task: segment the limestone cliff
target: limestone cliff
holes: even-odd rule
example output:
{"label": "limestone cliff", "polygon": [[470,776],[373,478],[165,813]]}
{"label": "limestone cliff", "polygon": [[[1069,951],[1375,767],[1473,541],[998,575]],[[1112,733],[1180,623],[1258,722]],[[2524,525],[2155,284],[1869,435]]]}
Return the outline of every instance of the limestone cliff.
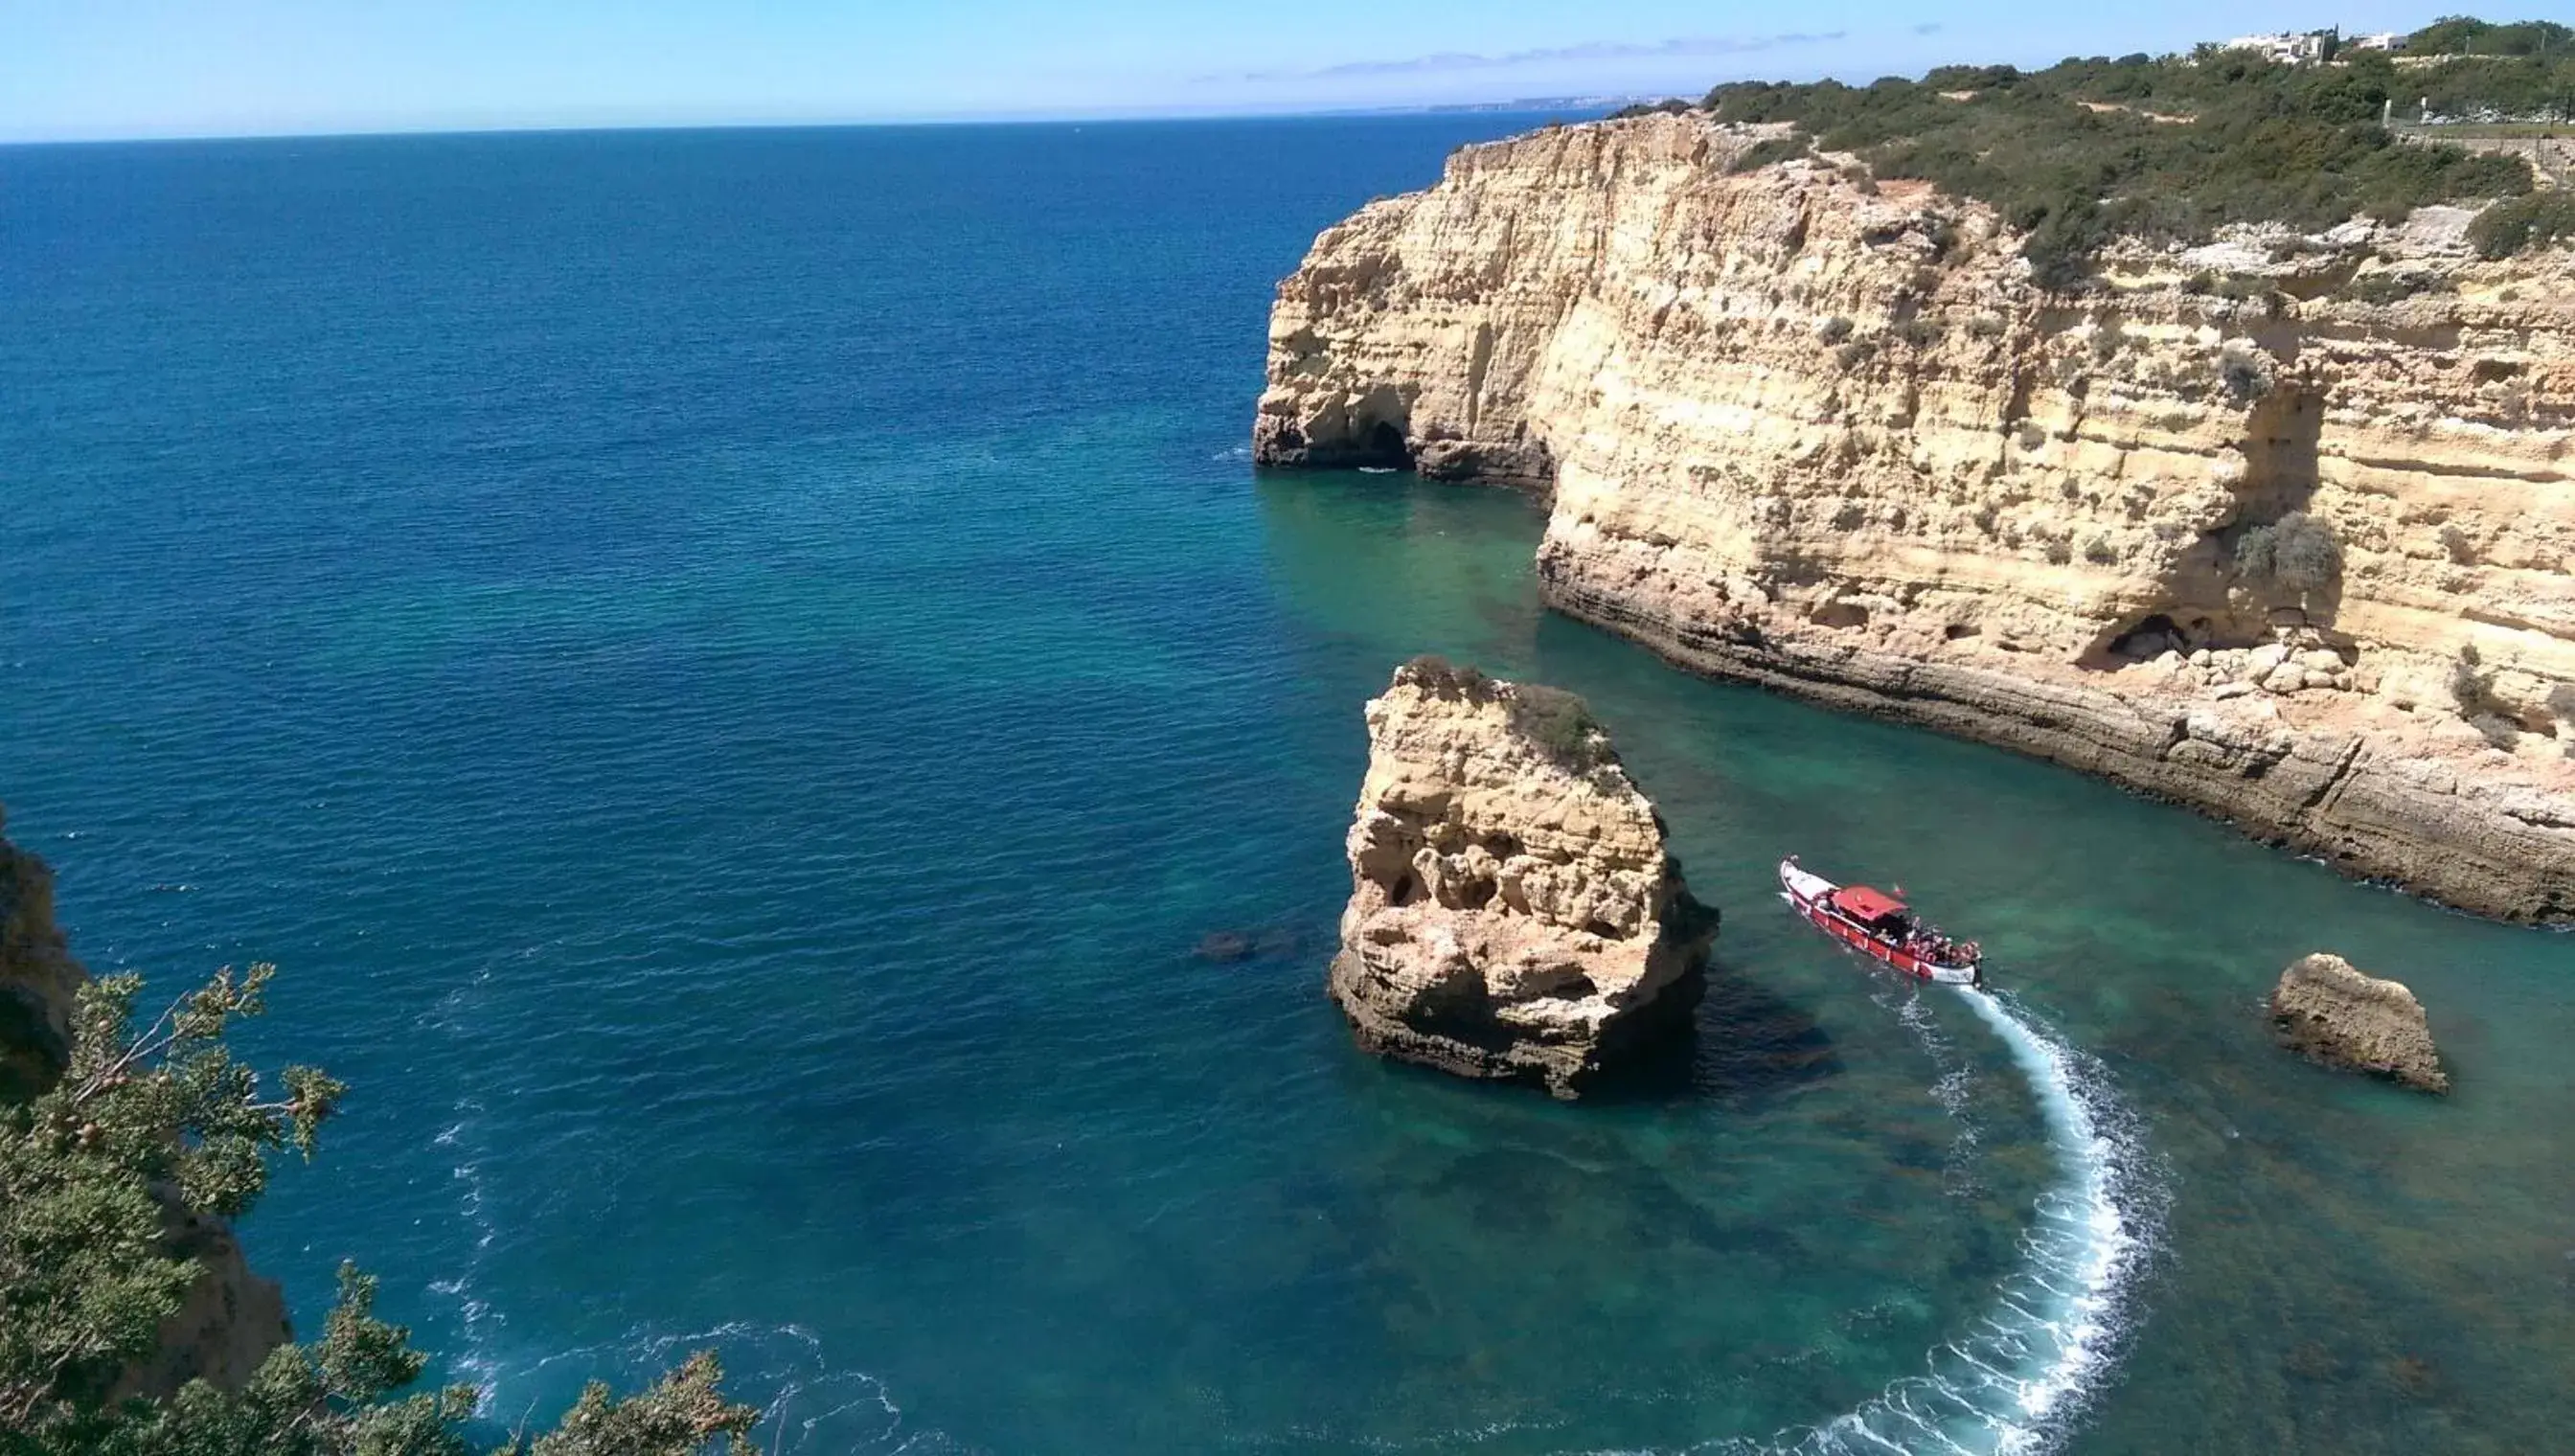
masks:
{"label": "limestone cliff", "polygon": [[2575,907],[2575,253],[2480,263],[2458,242],[2466,212],[2427,208],[2402,229],[2347,228],[2316,238],[2249,236],[2189,254],[2127,246],[2095,295],[2049,295],[2032,285],[2011,233],[1987,209],[1813,159],[1733,173],[1727,165],[1760,131],[1664,115],[1562,128],[1460,151],[1428,191],[1376,202],[1322,235],[1277,299],[1255,453],[1267,465],[1407,465],[1424,475],[1545,485],[1553,498],[1537,568],[1551,606],[1634,637],[1688,667],[2002,743],[2232,818],[2254,833],[2496,916],[2565,920]]}
{"label": "limestone cliff", "polygon": [[2337,1066],[2384,1076],[2419,1090],[2444,1093],[2450,1088],[2421,1004],[2405,984],[2363,974],[2339,956],[2320,952],[2302,957],[2284,970],[2269,1001],[2274,1030],[2281,1043],[2314,1059]]}
{"label": "limestone cliff", "polygon": [[[119,1392],[164,1397],[196,1377],[235,1388],[248,1378],[263,1357],[291,1337],[281,1292],[275,1283],[251,1273],[231,1229],[222,1220],[173,1211],[166,1239],[171,1254],[196,1260],[204,1271],[189,1291],[181,1310],[162,1326],[160,1347],[153,1357],[126,1371]],[[72,1005],[88,975],[72,956],[54,916],[51,872],[41,859],[0,838],[0,1101],[22,1100],[49,1087],[64,1069]]]}
{"label": "limestone cliff", "polygon": [[1682,1027],[1703,989],[1704,961],[1717,916],[1689,896],[1658,819],[1578,701],[1551,690],[1500,683],[1426,658],[1398,669],[1386,693],[1366,707],[1371,755],[1346,846],[1354,884],[1327,984],[1365,1047],[1469,1076],[1540,1081],[1558,1096],[1574,1096],[1633,1047]]}

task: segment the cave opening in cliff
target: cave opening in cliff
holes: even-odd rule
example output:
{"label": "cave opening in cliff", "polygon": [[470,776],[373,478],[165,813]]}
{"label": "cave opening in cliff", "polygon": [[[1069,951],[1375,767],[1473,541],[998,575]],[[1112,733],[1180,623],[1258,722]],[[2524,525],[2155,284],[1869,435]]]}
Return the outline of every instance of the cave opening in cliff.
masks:
{"label": "cave opening in cliff", "polygon": [[2173,605],[2129,618],[2102,634],[2078,661],[2080,666],[2101,672],[2153,661],[2168,651],[2187,656],[2203,649],[2214,652],[2255,646],[2272,639],[2266,619],[2221,609],[2204,611]]}
{"label": "cave opening in cliff", "polygon": [[2168,615],[2159,612],[2150,614],[2113,640],[2108,649],[2111,656],[2133,662],[2149,661],[2167,651],[2191,652],[2194,648],[2185,630]]}
{"label": "cave opening in cliff", "polygon": [[1380,420],[1370,427],[1363,438],[1361,453],[1365,464],[1402,469],[1411,466],[1411,455],[1402,429],[1391,421]]}

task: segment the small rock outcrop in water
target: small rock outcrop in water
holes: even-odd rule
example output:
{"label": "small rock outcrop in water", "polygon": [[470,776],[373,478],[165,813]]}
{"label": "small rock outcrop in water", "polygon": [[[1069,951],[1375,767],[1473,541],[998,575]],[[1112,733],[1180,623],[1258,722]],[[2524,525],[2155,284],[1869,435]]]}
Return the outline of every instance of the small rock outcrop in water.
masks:
{"label": "small rock outcrop in water", "polygon": [[[165,1397],[196,1377],[233,1389],[247,1380],[264,1357],[291,1336],[279,1286],[250,1272],[233,1232],[222,1220],[173,1210],[165,1237],[168,1251],[197,1261],[204,1270],[177,1313],[163,1325],[157,1351],[128,1368],[117,1389],[123,1394]],[[0,1101],[23,1100],[47,1090],[64,1071],[73,1003],[88,975],[73,957],[54,916],[51,872],[41,859],[0,838]]]}
{"label": "small rock outcrop in water", "polygon": [[2284,1045],[2325,1063],[2384,1076],[2420,1090],[2445,1093],[2449,1086],[2421,1004],[2403,983],[2362,974],[2339,956],[2321,952],[2306,955],[2285,969],[2269,1001],[2274,1030]]}
{"label": "small rock outcrop in water", "polygon": [[1511,685],[1425,657],[1397,670],[1387,691],[1365,709],[1372,753],[1346,845],[1354,883],[1328,985],[1363,1047],[1471,1077],[1541,1081],[1555,1096],[1572,1097],[1623,1053],[1684,1026],[1704,987],[1704,962],[1718,916],[1689,895],[1659,819],[1577,698],[1550,689]]}

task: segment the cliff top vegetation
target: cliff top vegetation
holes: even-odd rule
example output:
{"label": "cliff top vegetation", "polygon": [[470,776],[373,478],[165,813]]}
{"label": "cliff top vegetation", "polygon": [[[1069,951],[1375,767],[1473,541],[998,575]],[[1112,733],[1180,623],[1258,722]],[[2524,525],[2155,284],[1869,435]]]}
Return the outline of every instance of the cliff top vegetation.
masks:
{"label": "cliff top vegetation", "polygon": [[2525,161],[2402,137],[2386,125],[2433,117],[2575,123],[2575,30],[2548,21],[2501,25],[2453,16],[2406,37],[2396,51],[2338,48],[2328,36],[2322,64],[2286,65],[2253,52],[2204,46],[2187,55],[2069,58],[2038,72],[2003,66],[1945,66],[1916,80],[1888,77],[1868,84],[1745,82],[1716,86],[1696,107],[1727,123],[1787,123],[1805,144],[1860,157],[1878,179],[1917,179],[1991,205],[2028,236],[2023,250],[2046,287],[2076,285],[2099,246],[2118,235],[2197,242],[2228,223],[2276,222],[2316,230],[2366,215],[2391,221],[2424,204],[2519,197],[2534,186]]}
{"label": "cliff top vegetation", "polygon": [[1582,698],[1570,692],[1535,683],[1502,684],[1474,667],[1454,664],[1439,656],[1425,654],[1411,659],[1398,671],[1396,682],[1408,682],[1444,700],[1483,703],[1505,698],[1512,727],[1563,766],[1580,774],[1615,759],[1608,747],[1607,731]]}

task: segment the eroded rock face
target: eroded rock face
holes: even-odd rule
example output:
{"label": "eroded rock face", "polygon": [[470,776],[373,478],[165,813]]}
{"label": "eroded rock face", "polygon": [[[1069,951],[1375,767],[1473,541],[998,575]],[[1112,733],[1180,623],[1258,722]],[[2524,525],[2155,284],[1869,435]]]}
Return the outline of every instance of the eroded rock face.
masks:
{"label": "eroded rock face", "polygon": [[[2097,295],[2043,294],[1993,213],[1904,182],[1866,189],[1830,164],[1792,161],[1735,176],[1725,164],[1761,131],[1663,115],[1549,130],[1456,153],[1435,188],[1372,204],[1322,235],[1277,299],[1255,450],[1268,464],[1408,464],[1420,474],[1551,485],[1554,500],[1537,567],[1550,606],[1641,640],[1681,665],[2005,744],[2234,819],[2251,832],[2490,915],[2575,918],[2575,251],[2481,263],[2458,243],[2462,209],[2424,209],[2402,229],[2355,228],[2277,248],[2252,237],[2184,255],[2133,248],[2112,257]],[[2331,543],[2295,569],[2277,546],[2312,526]]]}
{"label": "eroded rock face", "polygon": [[1703,990],[1705,956],[1718,916],[1689,896],[1659,820],[1577,699],[1546,689],[1505,684],[1428,659],[1398,669],[1386,693],[1366,707],[1371,755],[1346,847],[1354,881],[1327,987],[1366,1048],[1468,1076],[1539,1081],[1557,1096],[1574,1097],[1625,1054],[1682,1028]]}
{"label": "eroded rock face", "polygon": [[2421,1090],[2444,1093],[2450,1088],[2421,1004],[2405,984],[2364,974],[2337,955],[2318,951],[2288,965],[2271,995],[2270,1006],[2274,1032],[2285,1046],[2328,1064],[2380,1075]]}
{"label": "eroded rock face", "polygon": [[[205,1272],[190,1289],[180,1311],[164,1324],[156,1353],[128,1369],[117,1393],[158,1397],[170,1395],[191,1379],[204,1378],[230,1389],[244,1383],[268,1353],[292,1338],[279,1285],[252,1273],[230,1228],[221,1220],[174,1211],[165,1240],[172,1255],[197,1260]],[[41,859],[0,838],[0,1100],[21,1100],[50,1088],[64,1070],[73,1003],[88,974],[72,956],[54,915],[51,872]]]}

